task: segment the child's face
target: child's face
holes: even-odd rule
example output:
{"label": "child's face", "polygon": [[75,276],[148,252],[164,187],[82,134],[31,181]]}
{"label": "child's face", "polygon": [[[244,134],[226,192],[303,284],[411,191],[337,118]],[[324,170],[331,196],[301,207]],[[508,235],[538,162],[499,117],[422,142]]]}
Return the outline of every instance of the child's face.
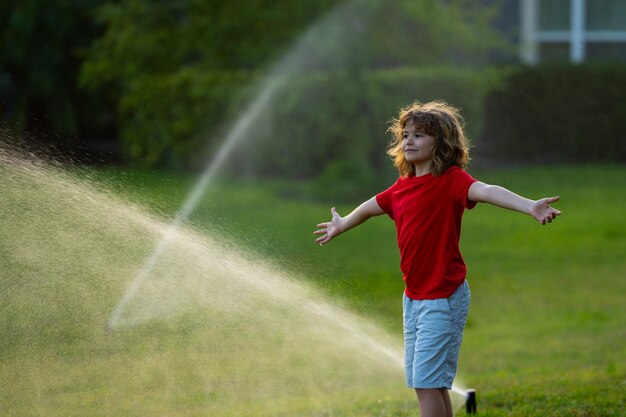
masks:
{"label": "child's face", "polygon": [[415,164],[428,164],[432,160],[433,150],[435,144],[435,140],[433,136],[428,135],[422,131],[416,129],[415,125],[412,121],[408,121],[403,130],[403,140],[402,145],[405,157],[408,162]]}

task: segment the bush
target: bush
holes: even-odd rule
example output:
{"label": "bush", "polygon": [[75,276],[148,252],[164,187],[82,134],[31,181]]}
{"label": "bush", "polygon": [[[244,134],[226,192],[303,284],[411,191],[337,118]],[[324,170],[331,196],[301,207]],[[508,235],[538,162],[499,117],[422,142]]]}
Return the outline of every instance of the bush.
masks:
{"label": "bush", "polygon": [[585,65],[555,65],[519,69],[509,76],[500,88],[493,91],[487,99],[486,112],[486,126],[483,146],[491,157],[503,160],[528,163],[557,162],[626,162],[626,147],[622,136],[626,127],[626,64]]}
{"label": "bush", "polygon": [[221,125],[228,103],[224,103],[224,98],[234,95],[239,89],[240,84],[248,82],[250,75],[242,72],[217,72],[189,70],[181,70],[174,76],[159,76],[145,77],[133,83],[121,101],[120,110],[122,122],[121,142],[124,153],[138,165],[176,167],[195,167],[204,163],[203,151],[213,138],[208,138],[203,135],[207,130]]}

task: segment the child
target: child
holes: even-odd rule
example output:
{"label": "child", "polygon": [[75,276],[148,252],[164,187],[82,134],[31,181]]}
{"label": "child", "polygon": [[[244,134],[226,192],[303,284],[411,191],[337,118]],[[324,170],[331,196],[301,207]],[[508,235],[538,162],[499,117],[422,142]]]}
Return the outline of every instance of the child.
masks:
{"label": "child", "polygon": [[459,249],[462,216],[465,209],[471,209],[479,202],[484,202],[530,215],[543,225],[552,222],[561,212],[549,206],[560,197],[545,198],[535,201],[522,197],[499,186],[485,184],[474,179],[465,171],[469,158],[469,145],[463,131],[462,120],[458,110],[440,100],[424,104],[416,103],[401,110],[398,118],[393,120],[389,131],[393,138],[388,150],[401,176],[392,186],[363,203],[348,215],[342,218],[332,207],[330,222],[318,224],[314,235],[321,235],[315,241],[322,245],[372,217],[386,213],[395,222],[403,276],[406,284],[403,299],[403,310],[406,380],[408,386],[416,390],[422,417],[449,417],[453,415],[449,394],[456,372],[461,341],[469,307],[470,291],[466,279],[466,267]]}

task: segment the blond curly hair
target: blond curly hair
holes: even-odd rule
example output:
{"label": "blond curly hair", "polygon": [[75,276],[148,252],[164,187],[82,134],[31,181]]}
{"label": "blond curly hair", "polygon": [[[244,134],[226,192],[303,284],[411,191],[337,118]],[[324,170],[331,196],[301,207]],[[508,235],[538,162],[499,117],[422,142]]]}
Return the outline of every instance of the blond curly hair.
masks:
{"label": "blond curly hair", "polygon": [[404,128],[408,122],[412,122],[416,129],[434,138],[435,142],[433,149],[431,168],[432,175],[439,176],[452,166],[457,166],[465,170],[470,159],[469,154],[470,144],[463,130],[464,122],[459,110],[443,101],[438,100],[422,104],[419,101],[401,109],[397,118],[392,119],[387,132],[391,134],[392,138],[387,150],[401,176],[410,176],[415,174],[415,166],[406,160],[402,145]]}

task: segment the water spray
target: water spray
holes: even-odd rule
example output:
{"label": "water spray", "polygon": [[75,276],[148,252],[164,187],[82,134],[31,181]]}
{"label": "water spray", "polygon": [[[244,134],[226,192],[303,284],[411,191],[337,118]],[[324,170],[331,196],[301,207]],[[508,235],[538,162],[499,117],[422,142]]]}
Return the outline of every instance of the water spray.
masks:
{"label": "water spray", "polygon": [[[364,28],[375,14],[371,13],[364,14],[359,2],[346,2],[329,15],[327,19],[309,29],[287,55],[273,66],[266,78],[259,86],[258,92],[242,112],[243,116],[235,121],[228,134],[177,214],[162,234],[161,238],[144,262],[110,315],[104,327],[106,334],[117,328],[130,302],[134,299],[140,288],[151,275],[163,254],[168,250],[180,228],[187,220],[211,183],[234,149],[246,138],[248,133],[262,116],[264,109],[268,108],[287,82],[306,68],[310,67],[313,60],[322,60],[316,63],[321,67],[335,65],[338,56],[345,55],[332,48],[336,45],[345,45],[345,38],[340,42],[334,42],[332,38],[320,38],[320,34],[333,33],[332,27],[346,27],[345,16],[350,16],[353,24],[353,35]],[[367,333],[358,333],[376,352],[383,353],[401,366],[403,358],[384,345],[373,342]],[[466,399],[466,407],[469,413],[476,413],[476,403],[475,390],[465,391],[458,387],[452,387],[452,392]],[[311,53],[311,45],[320,45],[320,39],[327,39],[329,51],[322,56]],[[321,313],[316,311],[317,317],[324,317],[330,312],[336,312],[332,309]],[[357,11],[361,13],[361,19],[354,18]]]}
{"label": "water spray", "polygon": [[474,389],[468,389],[466,392],[466,410],[467,414],[476,414],[476,390]]}
{"label": "water spray", "polygon": [[[361,1],[349,1],[339,5],[321,21],[307,30],[287,53],[270,68],[267,75],[259,85],[256,93],[245,108],[240,112],[243,116],[235,120],[227,135],[175,217],[152,252],[146,259],[108,319],[104,329],[112,330],[117,326],[128,304],[135,296],[144,281],[148,278],[164,252],[169,248],[171,238],[186,221],[193,211],[219,171],[227,161],[233,150],[244,140],[248,139],[249,133],[262,117],[265,109],[271,106],[281,88],[304,70],[313,66],[322,67],[337,63],[337,58],[344,55],[342,48],[346,48],[346,38],[341,38],[343,42],[336,42],[332,28],[340,27],[350,31],[353,41],[359,39],[355,34],[364,29],[374,14],[375,8],[364,9]],[[320,53],[319,47],[325,48],[325,53]],[[312,49],[318,52],[312,54]],[[341,45],[339,50],[337,45]]]}

